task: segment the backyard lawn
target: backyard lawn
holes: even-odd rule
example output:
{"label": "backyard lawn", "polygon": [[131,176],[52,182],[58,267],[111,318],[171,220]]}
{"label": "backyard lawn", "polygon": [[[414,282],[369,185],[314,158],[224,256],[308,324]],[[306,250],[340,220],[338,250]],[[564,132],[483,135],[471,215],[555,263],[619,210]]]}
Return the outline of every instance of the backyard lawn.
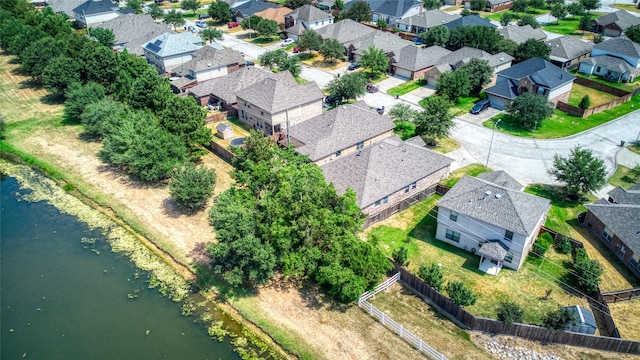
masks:
{"label": "backyard lawn", "polygon": [[613,186],[620,186],[627,189],[636,184],[639,181],[627,175],[631,169],[622,165],[618,165],[614,174],[609,178],[608,183]]}
{"label": "backyard lawn", "polygon": [[314,52],[310,52],[308,53],[302,53],[298,55],[299,58],[302,63],[327,71],[334,70],[341,67],[345,66],[347,64],[344,60],[326,61],[320,53]]}
{"label": "backyard lawn", "polygon": [[[623,82],[613,82],[605,80],[604,78],[598,75],[589,75],[580,73],[575,70],[569,71],[572,75],[593,80],[607,85],[613,87],[621,89],[627,91],[631,92],[640,87],[640,81],[636,78],[633,82],[629,83]],[[578,85],[574,83],[574,86]]]}
{"label": "backyard lawn", "polygon": [[[543,30],[564,35],[571,35],[587,40],[593,40],[594,33],[587,31],[579,30],[580,17],[571,17],[571,16],[557,22],[553,22],[548,25],[542,26]],[[605,14],[600,12],[591,12],[592,18],[593,20]]]}
{"label": "backyard lawn", "polygon": [[613,100],[617,98],[617,96],[599,90],[574,83],[571,90],[569,99],[568,104],[574,106],[578,107],[580,102],[584,96],[588,95],[590,100],[590,107],[595,107],[604,104]]}
{"label": "backyard lawn", "polygon": [[[517,13],[511,10],[504,10],[506,11],[492,12],[479,12],[480,16],[487,18],[494,21],[500,21],[502,14],[507,13],[511,14],[513,17],[513,21],[515,22],[525,14],[521,13]],[[533,15],[535,17],[545,14],[549,12],[549,10],[545,10],[529,8],[527,14]]]}
{"label": "backyard lawn", "polygon": [[632,12],[640,12],[640,8],[639,10],[634,2],[634,4],[616,4],[614,3],[613,7],[621,9]]}
{"label": "backyard lawn", "polygon": [[465,175],[473,176],[474,177],[481,173],[489,172],[493,170],[481,164],[475,163],[477,164],[471,164],[465,167],[455,170],[449,176],[440,183],[446,186],[451,187],[453,186]]}

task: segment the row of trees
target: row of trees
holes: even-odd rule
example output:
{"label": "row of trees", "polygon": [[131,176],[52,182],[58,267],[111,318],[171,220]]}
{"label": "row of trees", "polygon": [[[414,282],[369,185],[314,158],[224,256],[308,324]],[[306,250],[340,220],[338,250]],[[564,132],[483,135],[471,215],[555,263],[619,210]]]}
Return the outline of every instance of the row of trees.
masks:
{"label": "row of trees", "polygon": [[299,76],[301,70],[301,66],[297,57],[289,57],[285,51],[281,50],[274,50],[266,52],[259,56],[258,60],[262,66],[266,67],[272,70],[277,69],[280,71],[288,71],[295,77]]}
{"label": "row of trees", "polygon": [[[162,77],[145,59],[126,53],[114,53],[109,47],[102,44],[106,37],[99,42],[74,32],[65,16],[54,14],[49,7],[39,12],[30,6],[8,9],[4,8],[0,14],[0,47],[14,55],[21,64],[21,71],[32,78],[34,83],[41,85],[55,97],[64,101],[64,111],[67,124],[82,124],[87,138],[104,142],[99,156],[107,162],[144,181],[156,181],[170,178],[176,170],[196,174],[189,163],[198,160],[205,151],[202,146],[211,143],[211,132],[206,126],[204,110],[190,97],[181,97],[172,93],[167,79]],[[201,206],[207,199],[192,199],[183,201],[184,196],[179,196],[177,202],[190,208]]]}

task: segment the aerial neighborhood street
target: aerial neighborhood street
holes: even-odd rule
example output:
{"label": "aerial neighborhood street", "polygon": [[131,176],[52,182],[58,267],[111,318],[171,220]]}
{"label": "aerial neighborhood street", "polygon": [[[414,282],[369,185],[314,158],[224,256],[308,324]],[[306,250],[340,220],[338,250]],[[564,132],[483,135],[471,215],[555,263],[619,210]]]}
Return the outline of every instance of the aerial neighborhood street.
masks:
{"label": "aerial neighborhood street", "polygon": [[[131,260],[151,288],[181,305],[182,317],[193,316],[196,329],[221,343],[210,356],[270,359],[447,359],[536,359],[633,358],[640,353],[640,5],[632,0],[158,0],[3,0],[0,4],[0,171],[21,189],[5,196],[19,200],[46,199],[49,205],[103,231],[112,250]],[[2,358],[28,357],[23,344],[38,342],[31,332],[2,324]],[[113,240],[122,229],[169,271],[145,264],[136,251]],[[66,196],[80,199],[85,207],[115,223],[108,226],[70,206]],[[56,182],[62,193],[33,184],[37,177],[32,168]],[[80,243],[96,255],[96,240],[85,235]],[[144,340],[164,342],[151,328],[145,329]],[[101,358],[110,353],[97,347],[83,357]],[[19,311],[3,305],[2,319]],[[73,358],[72,351],[55,348],[62,358]],[[127,295],[129,301],[145,295],[138,289]],[[52,197],[23,195],[23,188]]]}

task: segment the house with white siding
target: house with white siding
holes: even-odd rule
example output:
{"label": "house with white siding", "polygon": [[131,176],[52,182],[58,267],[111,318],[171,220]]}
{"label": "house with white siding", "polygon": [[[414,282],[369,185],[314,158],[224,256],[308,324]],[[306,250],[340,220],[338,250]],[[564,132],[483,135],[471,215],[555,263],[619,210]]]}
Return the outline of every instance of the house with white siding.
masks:
{"label": "house with white siding", "polygon": [[131,9],[120,9],[117,3],[110,0],[88,0],[72,10],[78,27],[84,28],[96,25],[118,17],[120,15],[133,12]]}
{"label": "house with white siding", "polygon": [[158,69],[159,73],[169,73],[176,67],[192,60],[192,54],[197,50],[202,48],[202,38],[189,32],[177,33],[171,33],[167,32],[151,40],[143,46],[143,50],[145,58]]}

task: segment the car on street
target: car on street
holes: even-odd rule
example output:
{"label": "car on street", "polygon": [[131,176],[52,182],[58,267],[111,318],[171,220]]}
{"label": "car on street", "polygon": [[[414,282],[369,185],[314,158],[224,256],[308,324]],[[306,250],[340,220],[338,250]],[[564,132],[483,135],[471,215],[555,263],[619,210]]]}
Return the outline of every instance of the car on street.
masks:
{"label": "car on street", "polygon": [[470,113],[475,115],[479,114],[489,108],[490,104],[490,101],[488,100],[482,100],[478,102],[477,102],[470,111]]}
{"label": "car on street", "polygon": [[196,26],[197,26],[201,28],[208,28],[208,26],[206,22],[202,20],[199,20],[195,22]]}
{"label": "car on street", "polygon": [[251,61],[246,61],[245,66],[248,67],[255,66],[255,62]]}
{"label": "car on street", "polygon": [[211,17],[207,14],[199,14],[198,17],[199,20],[205,20],[210,18]]}
{"label": "car on street", "polygon": [[237,22],[232,22],[228,23],[228,28],[230,29],[235,28],[240,26],[241,25]]}
{"label": "car on street", "polygon": [[192,32],[192,33],[196,33],[197,31],[197,30],[194,26],[190,25],[186,26],[185,25],[185,30]]}
{"label": "car on street", "polygon": [[348,70],[353,71],[351,70],[355,70],[361,67],[360,66],[357,62],[356,62],[351,63],[348,67]]}
{"label": "car on street", "polygon": [[287,38],[282,41],[281,46],[284,47],[292,44],[296,41],[295,40],[291,38]]}

